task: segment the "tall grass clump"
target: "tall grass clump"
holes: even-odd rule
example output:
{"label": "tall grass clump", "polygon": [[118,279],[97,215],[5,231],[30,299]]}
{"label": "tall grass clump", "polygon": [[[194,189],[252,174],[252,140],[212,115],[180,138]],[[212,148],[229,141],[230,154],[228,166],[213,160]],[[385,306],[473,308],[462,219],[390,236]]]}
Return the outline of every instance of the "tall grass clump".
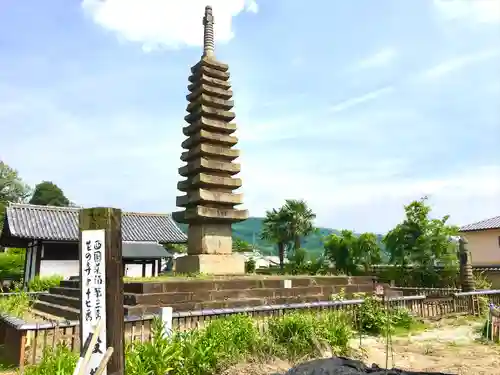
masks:
{"label": "tall grass clump", "polygon": [[0,313],[21,318],[23,318],[26,313],[30,311],[33,303],[33,300],[30,295],[21,289],[20,286],[16,286],[14,290],[14,294],[7,296],[0,296]]}
{"label": "tall grass clump", "polygon": [[349,341],[353,335],[351,320],[343,312],[327,311],[319,314],[294,312],[279,318],[269,319],[268,328],[269,342],[273,344],[274,354],[279,357],[297,358],[321,355],[322,348],[328,346],[334,354],[347,354],[349,345]]}
{"label": "tall grass clump", "polygon": [[58,345],[54,348],[50,347],[45,350],[42,360],[38,365],[25,368],[24,375],[70,375],[73,373],[77,360],[77,354],[72,352],[66,345]]}
{"label": "tall grass clump", "polygon": [[48,277],[43,277],[37,276],[32,280],[28,284],[28,290],[32,292],[44,292],[48,290],[53,287],[58,287],[63,279],[63,276],[57,275],[53,275]]}

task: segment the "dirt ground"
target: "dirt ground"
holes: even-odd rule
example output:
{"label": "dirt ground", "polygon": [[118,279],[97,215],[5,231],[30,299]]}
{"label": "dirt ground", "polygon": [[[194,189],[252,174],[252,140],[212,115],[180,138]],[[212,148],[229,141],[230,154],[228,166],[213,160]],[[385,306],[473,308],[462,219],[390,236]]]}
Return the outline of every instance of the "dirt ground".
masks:
{"label": "dirt ground", "polygon": [[[500,375],[500,345],[490,345],[478,342],[478,329],[482,323],[473,321],[450,319],[435,323],[428,329],[422,332],[409,335],[392,337],[392,352],[390,349],[388,359],[389,367],[395,367],[408,370],[421,371],[437,371],[463,375]],[[380,367],[385,367],[386,361],[386,340],[382,338],[364,337],[359,347],[359,338],[352,341],[352,346],[356,353],[358,358],[368,364],[377,363]],[[291,364],[282,361],[268,364],[242,364],[227,372],[227,374],[268,375],[282,374],[291,367]]]}

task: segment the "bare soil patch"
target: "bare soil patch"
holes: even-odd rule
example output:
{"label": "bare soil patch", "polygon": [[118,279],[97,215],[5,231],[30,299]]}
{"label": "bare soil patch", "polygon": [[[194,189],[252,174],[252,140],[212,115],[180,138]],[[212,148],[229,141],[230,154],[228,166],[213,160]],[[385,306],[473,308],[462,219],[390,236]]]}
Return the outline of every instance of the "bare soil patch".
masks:
{"label": "bare soil patch", "polygon": [[[500,375],[500,345],[480,343],[477,331],[483,322],[452,319],[447,319],[433,324],[428,330],[405,336],[392,336],[392,350],[389,351],[388,364],[390,368],[395,367],[406,370],[443,372],[464,375]],[[352,340],[352,346],[356,354],[354,357],[363,361],[369,365],[375,363],[382,367],[386,365],[386,339],[377,337],[363,337],[360,348],[358,339]],[[268,375],[283,374],[293,365],[284,361],[278,361],[273,363],[259,364],[254,363],[246,364],[241,364],[229,370],[226,374],[245,375]]]}

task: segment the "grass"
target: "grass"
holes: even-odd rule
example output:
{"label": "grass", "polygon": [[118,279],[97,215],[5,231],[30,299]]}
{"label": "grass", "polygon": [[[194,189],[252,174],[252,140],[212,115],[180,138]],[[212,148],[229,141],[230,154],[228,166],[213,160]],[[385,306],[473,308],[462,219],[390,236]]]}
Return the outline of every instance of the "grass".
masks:
{"label": "grass", "polygon": [[33,302],[33,298],[26,293],[22,291],[18,293],[10,296],[4,297],[0,297],[0,312],[8,315],[20,318],[25,318],[30,312]]}
{"label": "grass", "polygon": [[[241,362],[267,361],[273,359],[280,359],[292,362],[309,358],[325,356],[325,354],[350,355],[350,343],[356,334],[352,315],[342,311],[327,310],[317,312],[297,311],[279,317],[270,317],[265,320],[265,329],[250,316],[236,315],[212,321],[203,328],[183,333],[177,332],[170,337],[164,336],[161,322],[156,320],[152,327],[152,340],[144,343],[136,342],[126,346],[126,375],[209,375],[220,374]],[[28,367],[26,375],[71,375],[77,355],[62,345],[47,351],[39,365]],[[371,302],[359,306],[358,316],[362,316],[358,322],[363,329],[372,333],[383,332],[387,321],[380,318],[386,311],[377,310],[379,305]],[[406,332],[421,327],[409,313],[398,309],[390,317],[391,332]]]}

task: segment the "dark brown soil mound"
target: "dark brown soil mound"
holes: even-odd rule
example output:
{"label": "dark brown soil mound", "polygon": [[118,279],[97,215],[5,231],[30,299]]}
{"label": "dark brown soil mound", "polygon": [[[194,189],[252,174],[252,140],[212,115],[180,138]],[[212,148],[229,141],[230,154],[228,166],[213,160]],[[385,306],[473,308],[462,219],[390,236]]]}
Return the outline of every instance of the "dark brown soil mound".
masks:
{"label": "dark brown soil mound", "polygon": [[359,375],[363,374],[382,375],[457,375],[455,374],[447,374],[439,372],[424,372],[406,371],[398,369],[383,369],[374,364],[370,367],[366,366],[363,362],[342,357],[331,357],[333,358],[313,360],[303,363],[289,370],[285,375]]}

